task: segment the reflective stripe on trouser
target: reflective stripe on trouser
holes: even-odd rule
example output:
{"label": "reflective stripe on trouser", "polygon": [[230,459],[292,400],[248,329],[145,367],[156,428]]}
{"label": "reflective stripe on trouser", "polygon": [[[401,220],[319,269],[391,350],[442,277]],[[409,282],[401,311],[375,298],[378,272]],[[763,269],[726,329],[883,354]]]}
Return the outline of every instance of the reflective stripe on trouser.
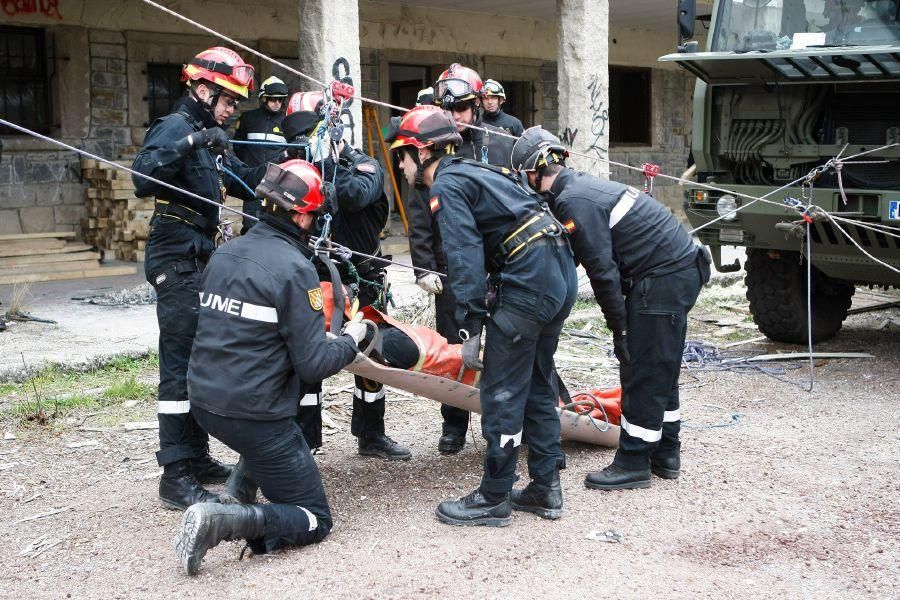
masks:
{"label": "reflective stripe on trouser", "polygon": [[301,395],[298,401],[296,421],[299,426],[310,449],[315,449],[322,446],[322,382],[310,385],[306,384],[302,387]]}
{"label": "reflective stripe on trouser", "polygon": [[260,491],[271,504],[261,504],[266,520],[264,538],[248,541],[254,553],[261,554],[285,547],[305,545],[321,541],[331,530],[332,518],[319,472],[302,433],[291,418],[272,421],[254,421],[247,419],[233,419],[196,409],[196,417],[211,434],[242,456],[252,477],[259,485]]}
{"label": "reflective stripe on trouser", "polygon": [[354,376],[353,413],[351,421],[351,434],[357,437],[373,437],[385,433],[384,421],[385,407],[385,393],[383,384],[360,377]]}
{"label": "reflective stripe on trouser", "polygon": [[159,364],[160,378],[157,407],[158,413],[160,450],[156,453],[158,463],[162,466],[193,457],[206,451],[208,447],[208,435],[197,424],[190,411],[187,389],[187,373],[191,350],[196,331],[199,306],[199,287],[201,274],[197,272],[179,274],[178,278],[157,290],[157,313],[159,328]]}
{"label": "reflective stripe on trouser", "polygon": [[617,466],[628,469],[649,469],[650,454],[657,450],[677,450],[679,446],[680,420],[678,383],[686,332],[687,314],[696,301],[701,285],[700,276],[696,266],[656,278],[644,278],[635,285],[626,298],[628,345],[632,361],[619,367],[622,386],[622,427],[619,447],[614,462]]}
{"label": "reflective stripe on trouser", "polygon": [[[530,478],[543,481],[564,465],[565,460],[560,445],[560,425],[556,410],[558,395],[553,359],[560,333],[577,295],[577,280],[573,262],[556,247],[545,246],[531,249],[534,259],[545,253],[550,263],[536,259],[535,264],[542,272],[534,275],[543,277],[555,272],[560,277],[549,277],[542,298],[536,301],[533,292],[510,288],[505,289],[487,324],[483,374],[481,384],[482,432],[487,444],[484,457],[484,470],[480,488],[483,494],[498,496],[508,493],[513,488],[519,447],[523,439],[528,445],[528,469]],[[527,304],[530,297],[532,314],[528,316],[510,306]]]}

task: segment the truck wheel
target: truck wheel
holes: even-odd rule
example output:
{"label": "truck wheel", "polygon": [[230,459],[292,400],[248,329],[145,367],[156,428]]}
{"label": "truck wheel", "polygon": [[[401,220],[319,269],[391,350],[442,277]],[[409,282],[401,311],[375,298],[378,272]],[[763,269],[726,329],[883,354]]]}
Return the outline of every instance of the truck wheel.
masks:
{"label": "truck wheel", "polygon": [[[783,252],[771,254],[766,250],[749,249],[745,268],[747,273],[745,280],[751,314],[760,331],[769,338],[776,341],[798,344],[807,344],[807,284],[806,267],[798,252]],[[816,343],[829,339],[840,329],[850,307],[855,287],[848,282],[831,278],[813,267],[812,278],[812,341]]]}

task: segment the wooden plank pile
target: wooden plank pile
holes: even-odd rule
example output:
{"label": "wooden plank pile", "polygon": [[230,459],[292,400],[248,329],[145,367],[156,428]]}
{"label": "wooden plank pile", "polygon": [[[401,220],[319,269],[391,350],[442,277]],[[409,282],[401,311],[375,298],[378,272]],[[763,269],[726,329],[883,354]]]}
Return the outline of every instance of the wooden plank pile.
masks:
{"label": "wooden plank pile", "polygon": [[[116,259],[128,261],[144,261],[146,244],[150,229],[150,222],[154,209],[154,198],[136,198],[133,184],[129,173],[92,159],[82,159],[82,172],[84,180],[89,184],[86,195],[87,218],[83,219],[82,230],[85,242],[96,247],[103,253],[113,253]],[[236,234],[241,230],[241,216],[223,211],[223,219],[229,219]],[[242,208],[242,200],[228,197],[227,205],[238,209]],[[132,160],[123,160],[116,163],[130,168]]]}
{"label": "wooden plank pile", "polygon": [[133,274],[137,272],[137,267],[131,265],[115,266],[102,266],[100,253],[94,250],[89,245],[72,241],[75,236],[75,232],[50,232],[46,233],[0,235],[0,284],[12,284],[119,275]]}

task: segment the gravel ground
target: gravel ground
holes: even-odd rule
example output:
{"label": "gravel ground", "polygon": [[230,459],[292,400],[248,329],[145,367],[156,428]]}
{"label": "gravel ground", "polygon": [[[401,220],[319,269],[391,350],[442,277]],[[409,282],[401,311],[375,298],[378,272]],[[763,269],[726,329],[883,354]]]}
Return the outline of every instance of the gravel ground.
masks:
{"label": "gravel ground", "polygon": [[[392,393],[387,415],[389,433],[412,447],[414,460],[399,465],[357,457],[346,414],[348,376],[330,380],[336,429],[329,430],[319,464],[335,518],[335,530],[321,545],[238,561],[242,544],[224,543],[209,552],[197,579],[182,575],[170,546],[181,515],[158,507],[155,430],[125,432],[116,422],[153,420],[154,407],[149,403],[92,417],[79,429],[80,415],[53,429],[25,429],[0,445],[0,598],[260,597],[399,598],[424,597],[609,597],[744,598],[748,597],[895,598],[900,594],[900,416],[897,367],[900,351],[897,334],[881,326],[895,311],[852,316],[836,339],[815,348],[822,351],[867,351],[876,360],[831,360],[818,362],[813,393],[761,374],[713,373],[683,374],[682,413],[685,422],[682,478],[674,482],[655,479],[647,491],[598,492],[583,487],[584,474],[607,465],[614,453],[609,449],[566,443],[569,468],[561,474],[567,509],[556,523],[519,513],[508,528],[457,528],[440,524],[432,514],[437,502],[469,492],[479,483],[482,440],[471,440],[459,456],[442,457],[435,451],[441,420],[436,402]],[[741,289],[707,290],[697,314],[713,313],[717,298],[736,298]],[[690,337],[713,340],[721,328],[694,319]],[[615,370],[597,366],[593,381],[605,384],[615,380]],[[622,543],[604,542],[587,536],[612,530]],[[760,353],[794,349],[766,342],[752,347]],[[600,317],[589,309],[577,315],[580,326]],[[789,370],[788,379],[802,384],[804,369]],[[216,445],[215,454],[230,458],[228,450]],[[67,510],[41,518],[26,520],[60,508]],[[587,380],[584,367],[571,378]],[[723,319],[735,313],[718,310]]]}

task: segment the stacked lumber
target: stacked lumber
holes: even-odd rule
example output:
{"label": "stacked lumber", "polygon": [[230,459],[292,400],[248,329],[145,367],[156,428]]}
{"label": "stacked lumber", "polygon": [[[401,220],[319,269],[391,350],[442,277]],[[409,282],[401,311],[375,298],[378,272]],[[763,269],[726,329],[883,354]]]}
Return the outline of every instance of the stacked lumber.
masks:
{"label": "stacked lumber", "polygon": [[133,274],[137,272],[136,266],[104,266],[100,264],[101,255],[89,245],[72,241],[75,236],[75,232],[51,232],[45,233],[0,235],[0,284],[11,284]]}
{"label": "stacked lumber", "polygon": [[[154,208],[154,198],[139,198],[135,196],[130,173],[92,159],[82,159],[82,176],[89,186],[86,190],[86,201],[87,216],[82,223],[82,231],[85,242],[97,247],[104,253],[111,253],[119,260],[143,262]],[[234,231],[239,232],[241,225],[241,216],[223,211],[222,219],[231,221]],[[243,201],[236,198],[229,198],[226,205],[240,209]],[[131,166],[131,160],[116,162],[124,166]]]}

